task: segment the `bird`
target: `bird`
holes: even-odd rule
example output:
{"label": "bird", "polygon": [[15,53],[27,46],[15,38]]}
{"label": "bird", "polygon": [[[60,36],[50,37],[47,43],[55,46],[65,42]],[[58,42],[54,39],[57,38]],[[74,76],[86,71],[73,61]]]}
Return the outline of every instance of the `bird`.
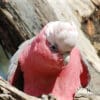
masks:
{"label": "bird", "polygon": [[[9,67],[8,76],[8,80],[10,83],[12,85],[26,93],[33,96],[39,97],[43,94],[47,94],[46,95],[50,94],[56,98],[58,100],[73,100],[76,91],[81,87],[86,87],[88,83],[89,79],[89,75],[87,67],[82,60],[82,58],[79,50],[76,45],[79,34],[77,30],[77,28],[74,22],[72,21],[53,21],[48,23],[47,23],[40,32],[34,37],[28,40],[21,44],[21,45],[11,59]],[[69,58],[66,60],[67,56]]]}

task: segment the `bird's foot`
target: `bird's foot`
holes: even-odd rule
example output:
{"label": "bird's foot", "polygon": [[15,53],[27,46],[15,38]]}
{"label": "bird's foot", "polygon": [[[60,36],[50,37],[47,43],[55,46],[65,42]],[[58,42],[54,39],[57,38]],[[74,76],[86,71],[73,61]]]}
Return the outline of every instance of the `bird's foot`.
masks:
{"label": "bird's foot", "polygon": [[57,100],[54,96],[50,94],[46,95],[43,94],[41,97],[42,100]]}

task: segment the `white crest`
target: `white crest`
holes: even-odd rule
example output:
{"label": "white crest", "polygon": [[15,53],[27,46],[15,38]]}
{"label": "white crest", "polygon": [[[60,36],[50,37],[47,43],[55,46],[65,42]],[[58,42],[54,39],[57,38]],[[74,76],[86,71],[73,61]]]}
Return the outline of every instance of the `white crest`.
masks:
{"label": "white crest", "polygon": [[56,43],[60,51],[63,52],[70,51],[71,48],[76,45],[78,37],[78,34],[76,26],[74,23],[75,22],[70,21],[72,22],[57,21],[53,22],[51,22],[47,24],[45,33],[46,33],[47,40],[52,44]]}

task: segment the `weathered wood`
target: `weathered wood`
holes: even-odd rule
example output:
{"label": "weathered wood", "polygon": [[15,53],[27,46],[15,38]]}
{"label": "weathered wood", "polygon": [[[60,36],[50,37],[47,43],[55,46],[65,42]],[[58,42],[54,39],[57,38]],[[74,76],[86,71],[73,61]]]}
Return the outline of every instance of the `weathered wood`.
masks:
{"label": "weathered wood", "polygon": [[24,93],[13,87],[7,82],[0,77],[0,100],[41,100],[41,99],[31,96],[28,95]]}

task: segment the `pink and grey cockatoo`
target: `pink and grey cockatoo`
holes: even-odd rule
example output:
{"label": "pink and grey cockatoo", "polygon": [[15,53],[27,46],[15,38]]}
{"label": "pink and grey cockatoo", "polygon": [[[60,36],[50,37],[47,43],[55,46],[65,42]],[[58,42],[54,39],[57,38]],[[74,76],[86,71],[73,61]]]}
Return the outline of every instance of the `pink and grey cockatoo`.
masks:
{"label": "pink and grey cockatoo", "polygon": [[[83,62],[81,57],[80,52],[76,46],[77,41],[79,33],[78,35],[78,33],[74,23],[72,22],[54,21],[56,22],[51,22],[46,25],[38,35],[22,44],[19,49],[12,58],[11,60],[11,64],[9,70],[9,74],[8,79],[11,84],[16,87],[20,89],[26,93],[31,95],[34,96],[40,96],[43,94],[51,94],[59,100],[73,100],[75,92],[82,86],[85,87],[88,83],[89,77],[87,68]],[[66,61],[65,59],[68,54],[69,52],[69,61]]]}

